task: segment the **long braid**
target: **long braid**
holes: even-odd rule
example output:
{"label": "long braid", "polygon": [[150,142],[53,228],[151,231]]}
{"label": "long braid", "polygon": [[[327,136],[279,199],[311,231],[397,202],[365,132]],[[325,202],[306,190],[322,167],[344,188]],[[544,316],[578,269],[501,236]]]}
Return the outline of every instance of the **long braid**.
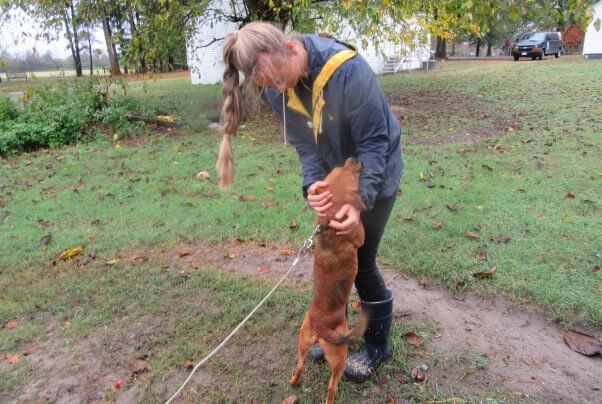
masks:
{"label": "long braid", "polygon": [[287,39],[283,32],[273,24],[264,22],[251,22],[237,31],[229,33],[224,40],[223,49],[223,59],[224,67],[222,96],[224,100],[221,116],[221,121],[224,134],[220,147],[216,168],[218,172],[220,188],[225,189],[232,185],[234,174],[233,156],[231,144],[231,137],[235,136],[241,124],[243,116],[243,96],[239,81],[239,71],[245,74],[246,78],[252,78],[259,70],[263,70],[262,74],[268,76],[273,80],[279,79],[274,72],[274,61],[276,57],[276,63],[287,60],[290,56],[285,46]]}
{"label": "long braid", "polygon": [[230,140],[230,136],[235,136],[237,131],[241,124],[243,111],[243,100],[239,85],[239,72],[231,61],[235,57],[234,50],[234,45],[236,41],[236,35],[230,32],[225,39],[223,50],[223,59],[225,67],[223,78],[224,83],[222,93],[224,100],[222,111],[222,122],[224,134],[220,147],[216,167],[219,177],[219,184],[222,189],[226,189],[231,186],[234,176],[233,154]]}

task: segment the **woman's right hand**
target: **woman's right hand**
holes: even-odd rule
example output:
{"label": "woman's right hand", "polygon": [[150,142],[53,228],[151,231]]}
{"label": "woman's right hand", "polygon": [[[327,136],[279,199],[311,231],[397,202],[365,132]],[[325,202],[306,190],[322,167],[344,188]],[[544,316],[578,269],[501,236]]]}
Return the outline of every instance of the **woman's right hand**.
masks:
{"label": "woman's right hand", "polygon": [[[317,181],[311,185],[308,189],[308,203],[311,208],[321,217],[325,217],[325,212],[333,206],[331,199],[333,198],[333,194],[328,190],[329,184],[323,181]],[[320,191],[320,193],[316,192]]]}

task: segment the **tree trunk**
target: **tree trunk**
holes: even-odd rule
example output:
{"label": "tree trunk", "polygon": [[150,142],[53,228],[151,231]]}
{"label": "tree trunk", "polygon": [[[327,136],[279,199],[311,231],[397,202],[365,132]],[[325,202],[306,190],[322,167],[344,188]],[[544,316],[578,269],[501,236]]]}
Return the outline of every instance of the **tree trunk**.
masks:
{"label": "tree trunk", "polygon": [[63,21],[66,31],[66,35],[69,43],[69,47],[71,51],[73,61],[76,72],[76,77],[81,77],[82,75],[81,65],[81,61],[79,53],[79,46],[76,53],[76,47],[74,42],[74,38],[71,29],[71,23],[69,20],[69,16],[64,10],[62,13]]}
{"label": "tree trunk", "polygon": [[121,73],[117,56],[115,50],[110,27],[109,22],[108,16],[106,10],[103,3],[102,10],[102,15],[101,17],[104,35],[108,54],[111,66],[110,73],[112,75],[120,75]]}
{"label": "tree trunk", "polygon": [[452,43],[452,48],[450,56],[455,56],[456,54],[455,52],[456,40],[453,40]]}
{"label": "tree trunk", "polygon": [[81,56],[79,44],[78,30],[77,17],[74,8],[73,1],[71,0],[68,4],[70,8],[71,14],[71,21],[73,32],[72,31],[73,37],[73,42],[75,47],[75,51],[76,59],[74,60],[76,72],[76,76],[79,77],[83,76],[81,61]]}
{"label": "tree trunk", "polygon": [[88,36],[88,45],[89,55],[90,71],[90,75],[92,78],[93,74],[93,58],[91,42],[91,34],[89,31]]}
{"label": "tree trunk", "polygon": [[437,36],[437,42],[436,47],[435,58],[438,59],[445,59],[446,57],[446,39],[441,38]]}
{"label": "tree trunk", "polygon": [[481,38],[479,38],[477,39],[476,48],[476,54],[475,52],[476,57],[479,57],[480,55],[480,50],[482,42]]}
{"label": "tree trunk", "polygon": [[492,56],[492,41],[490,36],[488,34],[487,39],[487,52],[486,56]]}

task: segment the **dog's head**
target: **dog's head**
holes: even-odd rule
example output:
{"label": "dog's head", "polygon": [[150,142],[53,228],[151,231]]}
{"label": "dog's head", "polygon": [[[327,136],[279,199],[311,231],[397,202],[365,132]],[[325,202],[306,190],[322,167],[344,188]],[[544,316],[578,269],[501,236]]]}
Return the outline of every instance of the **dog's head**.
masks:
{"label": "dog's head", "polygon": [[[361,162],[355,158],[348,158],[343,167],[336,167],[327,176],[324,181],[328,183],[328,189],[333,195],[332,201],[333,205],[326,213],[326,218],[319,218],[320,224],[327,224],[345,204],[350,204],[360,211],[367,209],[359,194],[359,181],[361,166]],[[322,188],[316,188],[315,195],[326,191]]]}

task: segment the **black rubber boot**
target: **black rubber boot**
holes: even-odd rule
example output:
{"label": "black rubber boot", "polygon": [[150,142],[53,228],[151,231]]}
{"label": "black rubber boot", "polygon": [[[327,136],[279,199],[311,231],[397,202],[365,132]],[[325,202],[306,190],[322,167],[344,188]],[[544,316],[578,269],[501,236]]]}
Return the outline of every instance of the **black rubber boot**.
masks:
{"label": "black rubber boot", "polygon": [[345,378],[357,382],[362,382],[375,372],[378,367],[389,359],[391,355],[391,351],[389,343],[390,331],[392,322],[393,296],[391,291],[387,289],[387,300],[378,302],[362,302],[362,310],[366,310],[370,318],[367,330],[364,336],[364,344],[358,353],[350,355],[347,359],[344,372]]}
{"label": "black rubber boot", "polygon": [[[325,355],[323,349],[318,345],[320,344],[316,343],[308,350],[308,356],[312,359],[317,362],[321,362],[325,360]],[[348,316],[349,312],[348,309],[349,305],[347,303],[345,310],[345,314],[347,319],[349,318]]]}

